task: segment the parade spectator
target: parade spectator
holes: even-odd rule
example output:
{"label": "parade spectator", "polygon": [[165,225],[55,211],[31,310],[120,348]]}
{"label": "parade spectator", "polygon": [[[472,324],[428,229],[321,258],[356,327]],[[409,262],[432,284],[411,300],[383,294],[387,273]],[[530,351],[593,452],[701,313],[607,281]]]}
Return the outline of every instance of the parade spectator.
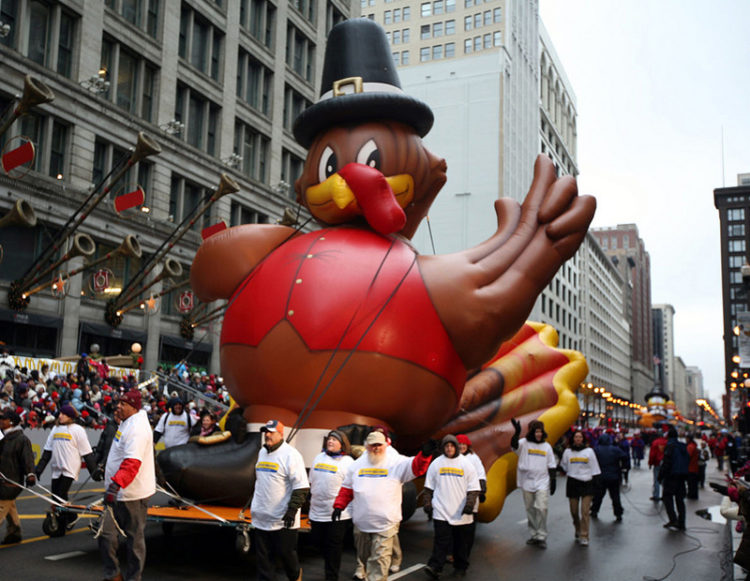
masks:
{"label": "parade spectator", "polygon": [[622,481],[622,485],[627,488],[628,484],[629,472],[631,465],[629,460],[630,456],[630,443],[627,438],[627,437],[620,433],[615,435],[615,444],[625,453],[628,458],[627,468],[622,469],[621,473]]}
{"label": "parade spectator", "polygon": [[601,472],[596,455],[592,449],[588,447],[583,433],[579,430],[573,434],[571,446],[564,451],[561,461],[560,467],[567,474],[566,491],[566,496],[569,500],[570,511],[574,525],[576,542],[583,546],[589,546],[589,520],[592,501],[595,491],[595,478],[599,476]]}
{"label": "parade spectator", "polygon": [[477,515],[479,508],[479,504],[485,501],[485,497],[487,490],[487,480],[485,468],[481,460],[472,448],[470,438],[464,434],[460,434],[456,436],[459,448],[459,452],[467,458],[473,465],[478,477],[480,486],[480,494],[475,504],[473,512],[474,517],[470,526],[470,533],[467,554],[467,559],[469,558],[472,550],[476,532]]}
{"label": "parade spectator", "polygon": [[[4,437],[0,440],[0,471],[6,478],[29,487],[36,485],[36,477],[34,473],[34,457],[29,439],[24,435],[19,414],[11,410],[5,410],[0,415],[0,429]],[[22,491],[20,487],[0,477],[0,524],[4,519],[7,524],[6,534],[0,544],[5,545],[18,543],[22,541],[21,521],[17,510],[15,500]]]}
{"label": "parade spectator", "polygon": [[7,348],[3,347],[0,351],[0,380],[4,380],[8,374],[12,374],[15,367],[15,360],[10,354]]}
{"label": "parade spectator", "polygon": [[693,500],[698,500],[699,496],[698,490],[699,470],[699,452],[698,445],[692,434],[688,434],[686,438],[686,447],[689,458],[687,480],[687,498]]}
{"label": "parade spectator", "polygon": [[708,446],[707,442],[705,440],[701,440],[699,444],[699,475],[698,480],[700,488],[703,489],[705,486],[705,480],[706,468],[711,456]]}
{"label": "parade spectator", "polygon": [[612,503],[616,522],[621,522],[624,511],[620,498],[620,485],[622,471],[630,468],[629,456],[618,447],[613,445],[610,436],[603,433],[599,438],[595,453],[601,472],[601,478],[598,480],[591,510],[591,518],[597,518],[604,496],[609,493]]}
{"label": "parade spectator", "polygon": [[652,495],[649,499],[656,502],[661,501],[660,484],[658,477],[659,473],[659,469],[663,460],[664,452],[667,442],[667,440],[661,432],[652,442],[650,448],[648,464],[653,471],[653,478]]}
{"label": "parade spectator", "polygon": [[442,454],[431,464],[427,472],[424,490],[425,500],[424,509],[429,518],[433,518],[434,538],[432,553],[424,570],[429,577],[438,579],[449,554],[453,556],[454,573],[460,577],[464,577],[469,565],[468,554],[474,508],[481,491],[478,478],[472,462],[459,452],[457,439],[452,435],[446,435],[441,442]]}
{"label": "parade spectator", "polygon": [[255,468],[255,487],[251,505],[255,533],[258,579],[262,581],[275,579],[275,558],[279,556],[288,581],[302,581],[302,572],[297,553],[297,541],[300,522],[300,508],[305,501],[309,492],[309,485],[303,458],[297,450],[283,440],[284,425],[278,420],[269,420],[261,429],[265,445],[260,450]]}
{"label": "parade spectator", "polygon": [[215,433],[221,431],[212,412],[204,408],[200,413],[200,421],[191,428],[190,435],[190,440],[210,436]]}
{"label": "parade spectator", "polygon": [[[105,479],[107,486],[104,502],[106,509],[100,526],[99,547],[106,579],[124,578],[129,580],[140,581],[146,558],[145,528],[148,500],[155,492],[155,475],[152,431],[145,412],[142,408],[141,393],[136,390],[130,390],[121,396],[118,403],[118,410],[121,420],[119,435],[113,442],[106,462]],[[118,558],[119,532],[114,520],[126,536],[126,566],[123,576]]]}
{"label": "parade spectator", "polygon": [[342,431],[332,430],[325,438],[322,452],[316,456],[312,463],[310,471],[310,491],[311,495],[309,517],[313,542],[318,545],[324,557],[326,581],[338,581],[344,538],[351,527],[351,515],[348,509],[343,510],[338,520],[332,519],[333,504],[344,480],[345,475],[354,461],[350,454],[351,448],[347,437]]}
{"label": "parade spectator", "polygon": [[88,357],[88,353],[83,352],[80,357],[76,364],[76,371],[75,373],[78,380],[82,383],[91,376],[91,372],[90,365]]}
{"label": "parade spectator", "polygon": [[154,443],[157,443],[163,435],[165,448],[169,448],[175,446],[187,443],[190,437],[190,431],[192,427],[192,419],[190,413],[185,408],[184,402],[178,398],[171,398],[168,404],[169,411],[161,416],[154,431]]}
{"label": "parade spectator", "polygon": [[723,429],[717,438],[715,449],[715,453],[717,460],[717,465],[720,472],[724,470],[724,462],[726,453],[726,449],[728,441],[728,431]]}
{"label": "parade spectator", "polygon": [[[678,433],[674,427],[670,426],[667,436],[667,444],[665,448],[664,457],[659,470],[659,479],[663,486],[663,500],[669,519],[663,528],[685,531],[685,506],[684,499],[686,494],[685,483],[687,477],[689,460],[686,445],[678,440]],[[675,514],[675,504],[677,509]]]}
{"label": "parade spectator", "polygon": [[352,522],[360,534],[354,537],[358,556],[365,564],[366,581],[379,581],[388,578],[394,536],[398,533],[401,516],[402,484],[426,473],[434,448],[427,446],[414,457],[406,457],[399,454],[388,454],[386,438],[382,432],[372,431],[365,440],[366,452],[356,460],[347,473],[340,491],[334,503],[333,520],[339,520],[344,509],[352,502]]}
{"label": "parade spectator", "polygon": [[106,424],[99,438],[99,440],[94,450],[95,456],[95,461],[98,467],[104,468],[113,442],[120,423],[119,411],[116,408],[112,413],[112,418]]}
{"label": "parade spectator", "polygon": [[547,525],[547,517],[549,501],[549,496],[554,494],[556,487],[556,479],[555,475],[556,463],[552,448],[546,440],[547,436],[542,422],[537,420],[529,422],[527,435],[519,441],[521,426],[519,421],[511,419],[514,430],[514,434],[511,439],[511,447],[518,456],[517,477],[517,485],[522,491],[527,514],[530,537],[526,543],[546,549]]}
{"label": "parade spectator", "polygon": [[644,458],[644,454],[645,444],[639,432],[636,432],[633,436],[630,444],[631,448],[631,453],[633,461],[633,466],[636,468],[640,468],[641,462]]}

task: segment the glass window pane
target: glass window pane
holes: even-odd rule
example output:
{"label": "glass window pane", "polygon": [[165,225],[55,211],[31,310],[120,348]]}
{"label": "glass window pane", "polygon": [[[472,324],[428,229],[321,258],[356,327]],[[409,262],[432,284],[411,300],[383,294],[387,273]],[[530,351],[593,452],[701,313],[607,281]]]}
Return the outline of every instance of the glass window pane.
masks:
{"label": "glass window pane", "polygon": [[136,98],[135,98],[137,66],[137,59],[126,51],[121,49],[119,62],[117,84],[117,105],[131,113],[135,113]]}
{"label": "glass window pane", "polygon": [[121,13],[124,19],[134,25],[138,26],[140,18],[140,0],[121,0]]}
{"label": "glass window pane", "polygon": [[74,34],[74,19],[67,13],[61,11],[60,20],[60,24],[58,46],[58,53],[57,72],[67,77],[71,77]]}
{"label": "glass window pane", "polygon": [[48,174],[53,177],[65,176],[65,163],[64,165],[67,136],[67,127],[54,121],[51,141],[50,154],[50,164]]}
{"label": "glass window pane", "polygon": [[191,50],[191,64],[201,71],[207,73],[207,59],[209,42],[210,28],[206,23],[194,18],[193,28],[193,32]]}
{"label": "glass window pane", "polygon": [[33,61],[41,65],[45,65],[48,46],[50,10],[47,4],[33,0],[30,4],[29,38],[28,45],[28,57]]}
{"label": "glass window pane", "polygon": [[189,101],[189,108],[187,124],[188,134],[187,139],[190,144],[198,148],[202,148],[203,144],[204,112],[204,101],[191,94]]}
{"label": "glass window pane", "polygon": [[5,1],[0,3],[0,21],[9,25],[10,29],[8,35],[4,37],[0,37],[0,43],[11,48],[15,47],[17,4],[14,2]]}

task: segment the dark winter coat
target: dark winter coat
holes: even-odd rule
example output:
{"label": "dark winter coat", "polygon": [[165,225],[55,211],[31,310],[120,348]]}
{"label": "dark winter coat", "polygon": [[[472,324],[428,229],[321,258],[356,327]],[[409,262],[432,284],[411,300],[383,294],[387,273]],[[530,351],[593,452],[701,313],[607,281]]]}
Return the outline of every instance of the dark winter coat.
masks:
{"label": "dark winter coat", "polygon": [[658,477],[659,481],[663,481],[670,477],[679,477],[684,478],[688,475],[689,457],[686,445],[675,438],[670,438],[667,443],[664,454],[664,458],[660,468]]}
{"label": "dark winter coat", "polygon": [[595,452],[601,471],[601,479],[607,481],[619,481],[621,477],[621,470],[630,470],[630,461],[629,457],[621,448],[612,445],[610,436],[606,434],[602,434],[599,438],[598,445]]}
{"label": "dark winter coat", "polygon": [[[26,476],[34,473],[34,457],[29,439],[24,435],[22,430],[8,430],[0,443],[0,471],[8,478],[18,483],[23,483]],[[11,500],[16,498],[23,489],[0,480],[0,500]]]}

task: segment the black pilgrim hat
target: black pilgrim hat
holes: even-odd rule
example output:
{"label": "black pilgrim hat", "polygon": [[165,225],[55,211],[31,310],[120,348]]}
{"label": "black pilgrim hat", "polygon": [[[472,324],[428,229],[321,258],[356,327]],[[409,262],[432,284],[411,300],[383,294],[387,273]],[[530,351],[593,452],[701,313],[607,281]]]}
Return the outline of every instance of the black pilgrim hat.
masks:
{"label": "black pilgrim hat", "polygon": [[342,22],[332,28],[329,34],[326,48],[320,99],[297,116],[293,126],[293,132],[297,141],[305,147],[309,147],[316,136],[323,130],[333,126],[382,119],[399,121],[413,127],[421,138],[428,133],[434,121],[433,113],[427,104],[403,93],[385,33],[381,26],[367,18],[357,18]]}

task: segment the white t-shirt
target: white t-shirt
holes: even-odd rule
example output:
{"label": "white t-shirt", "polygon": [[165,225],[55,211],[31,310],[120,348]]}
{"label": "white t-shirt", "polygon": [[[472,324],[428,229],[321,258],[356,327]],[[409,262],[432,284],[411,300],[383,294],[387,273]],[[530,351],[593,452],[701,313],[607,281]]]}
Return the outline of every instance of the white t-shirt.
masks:
{"label": "white t-shirt", "polygon": [[480,490],[479,480],[472,461],[459,453],[454,459],[442,455],[432,462],[427,472],[425,487],[434,490],[432,505],[434,510],[433,515],[436,520],[446,521],[452,525],[465,525],[473,523],[473,515],[462,513],[465,504],[467,492]]}
{"label": "white t-shirt", "polygon": [[[282,442],[281,446],[269,453],[265,446],[261,448],[255,468],[255,487],[251,505],[252,524],[256,528],[266,531],[280,530],[284,527],[283,520],[293,490],[310,487],[302,456],[297,450],[286,442]],[[295,516],[295,522],[292,528],[300,528],[300,509]]]}
{"label": "white t-shirt", "polygon": [[52,479],[64,476],[77,480],[81,467],[81,458],[93,452],[84,428],[77,424],[73,423],[66,425],[58,425],[50,432],[43,450],[52,452],[50,463]]}
{"label": "white t-shirt", "polygon": [[107,460],[105,472],[105,487],[109,484],[112,478],[118,470],[123,460],[130,458],[140,460],[141,464],[134,480],[126,487],[119,491],[117,501],[130,501],[151,497],[155,492],[155,472],[153,446],[153,436],[146,411],[142,409],[135,414],[121,422],[113,440]]}
{"label": "white t-shirt", "polygon": [[[311,494],[309,519],[316,522],[330,522],[333,509],[333,504],[348,470],[354,462],[353,457],[346,455],[331,456],[322,451],[313,461],[310,473],[310,480]],[[341,520],[351,519],[349,506],[341,513]]]}
{"label": "white t-shirt", "polygon": [[183,410],[182,414],[176,415],[169,411],[161,416],[155,430],[163,434],[163,441],[166,448],[184,444],[188,442],[191,422],[189,422],[189,415],[187,410]]}
{"label": "white t-shirt", "polygon": [[386,452],[384,461],[377,465],[370,463],[367,451],[351,465],[344,480],[343,486],[352,489],[354,493],[352,504],[352,518],[355,526],[365,533],[383,532],[398,524],[402,519],[401,505],[402,499],[402,484],[415,478],[411,468],[413,458],[403,456],[394,450],[394,453]]}
{"label": "white t-shirt", "polygon": [[571,477],[581,481],[590,481],[595,476],[601,473],[601,471],[594,451],[591,448],[587,447],[581,450],[575,450],[568,448],[564,451],[561,462],[562,469]]}
{"label": "white t-shirt", "polygon": [[530,492],[536,492],[548,487],[550,483],[548,470],[556,468],[556,462],[552,448],[548,442],[537,443],[529,441],[523,437],[519,442],[519,447],[515,451],[518,456],[517,479],[517,486],[523,490]]}

